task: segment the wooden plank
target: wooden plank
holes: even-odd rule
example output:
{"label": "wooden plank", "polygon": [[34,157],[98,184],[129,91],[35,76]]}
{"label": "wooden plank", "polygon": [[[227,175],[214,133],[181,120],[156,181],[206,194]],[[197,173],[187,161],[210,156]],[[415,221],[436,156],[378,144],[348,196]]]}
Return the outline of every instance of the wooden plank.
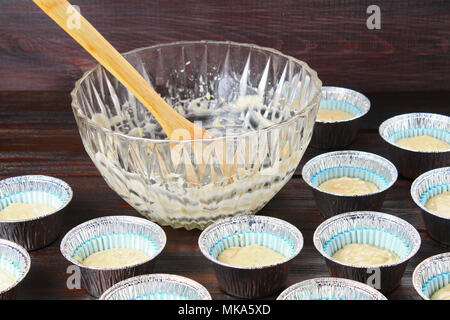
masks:
{"label": "wooden plank", "polygon": [[[366,0],[316,0],[248,1],[166,0],[158,1],[126,0],[95,1],[85,0],[74,0],[72,4],[80,6],[81,11],[118,50],[122,52],[159,43],[183,40],[228,40],[256,44],[274,48],[307,62],[317,71],[324,84],[348,87],[363,91],[409,91],[448,90],[450,81],[450,55],[448,40],[450,36],[450,2],[443,0],[414,0],[404,1],[386,0],[377,2],[381,10],[381,30],[368,30],[366,26],[367,8],[373,2]],[[12,0],[1,3],[0,20],[0,90],[70,90],[82,73],[94,64],[92,59],[29,0]]]}

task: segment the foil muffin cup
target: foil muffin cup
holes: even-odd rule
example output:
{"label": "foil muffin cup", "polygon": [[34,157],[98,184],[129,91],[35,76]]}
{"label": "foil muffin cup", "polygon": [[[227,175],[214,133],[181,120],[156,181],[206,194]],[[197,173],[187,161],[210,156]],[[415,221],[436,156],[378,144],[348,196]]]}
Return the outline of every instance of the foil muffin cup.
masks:
{"label": "foil muffin cup", "polygon": [[405,177],[413,179],[417,177],[421,174],[432,169],[448,166],[450,166],[450,150],[436,151],[418,151],[399,146],[395,143],[400,139],[423,135],[428,135],[446,142],[450,144],[450,117],[438,114],[428,113],[410,113],[393,117],[383,122],[379,128],[379,134],[384,139],[387,144],[391,159],[397,166],[401,175]]}
{"label": "foil muffin cup", "polygon": [[[399,285],[408,261],[417,253],[421,243],[420,235],[414,227],[402,219],[385,213],[368,211],[360,211],[342,214],[331,218],[323,222],[316,230],[313,237],[313,241],[316,248],[325,259],[331,276],[346,278],[365,283],[374,287],[385,294],[391,292]],[[346,245],[355,243],[372,245],[394,252],[400,259],[396,263],[374,266],[359,266],[338,261],[332,257],[335,253]]]}
{"label": "foil muffin cup", "polygon": [[387,300],[385,296],[375,289],[363,283],[352,280],[340,278],[325,277],[306,280],[295,284],[287,288],[278,296],[277,300]]}
{"label": "foil muffin cup", "polygon": [[430,257],[421,262],[414,270],[412,278],[413,285],[417,293],[425,300],[430,300],[430,297],[437,291],[450,283],[450,252],[447,252]]}
{"label": "foil muffin cup", "polygon": [[30,257],[28,253],[24,248],[17,244],[8,240],[0,239],[0,270],[7,272],[15,277],[16,281],[10,286],[3,290],[0,290],[0,300],[6,300],[15,299],[21,282],[25,278],[29,271],[31,265],[31,261]]}
{"label": "foil muffin cup", "polygon": [[[77,226],[68,232],[64,237],[61,243],[60,248],[62,255],[70,262],[80,268],[81,274],[81,285],[90,294],[95,297],[99,297],[104,291],[122,280],[135,276],[145,274],[152,272],[156,258],[161,252],[165,246],[166,242],[166,236],[161,227],[143,218],[127,216],[109,216],[91,220]],[[94,253],[114,248],[126,248],[139,250],[144,252],[149,256],[148,259],[140,263],[117,268],[102,268],[86,266],[80,262]]]}
{"label": "foil muffin cup", "polygon": [[[219,285],[228,295],[244,298],[257,298],[270,295],[279,290],[284,286],[288,275],[290,263],[299,253],[303,246],[303,237],[300,231],[294,226],[282,220],[265,216],[239,216],[222,220],[211,225],[202,232],[198,241],[199,247],[203,255],[213,263]],[[287,259],[276,264],[260,267],[238,267],[223,263],[217,260],[218,255],[227,248],[237,246],[242,247],[253,244],[257,244],[273,250],[283,255]]]}
{"label": "foil muffin cup", "polygon": [[446,245],[450,245],[450,216],[443,216],[426,208],[426,203],[433,197],[444,192],[450,191],[450,167],[445,167],[443,168],[435,169],[422,174],[416,179],[414,181],[411,187],[411,194],[412,198],[416,204],[421,210],[422,216],[428,233],[430,237],[439,242]]}
{"label": "foil muffin cup", "polygon": [[205,287],[198,283],[188,278],[176,275],[166,274],[152,274],[146,275],[138,276],[124,280],[116,284],[104,292],[99,300],[211,300],[211,296]]}
{"label": "foil muffin cup", "polygon": [[316,148],[325,149],[338,149],[347,146],[353,142],[360,127],[362,117],[368,113],[370,109],[370,100],[362,94],[354,90],[338,87],[326,86],[322,88],[322,98],[319,106],[319,110],[323,109],[332,110],[340,110],[351,114],[353,117],[345,120],[329,121],[324,121],[316,120],[310,145]]}
{"label": "foil muffin cup", "polygon": [[8,206],[13,203],[21,202],[26,204],[37,203],[50,206],[56,209],[52,212],[35,218],[20,220],[8,221],[0,219],[0,237],[15,242],[19,244],[28,250],[34,250],[42,248],[53,242],[59,235],[61,228],[64,210],[71,200],[73,193],[69,185],[62,180],[52,177],[40,175],[24,175],[10,178],[0,181],[0,210],[4,209]]}
{"label": "foil muffin cup", "polygon": [[[345,212],[364,210],[371,210],[376,211],[381,208],[388,190],[394,184],[397,179],[398,175],[396,168],[391,162],[384,158],[374,154],[360,151],[336,151],[322,154],[313,158],[306,163],[302,170],[302,175],[303,179],[313,190],[313,194],[318,208],[322,216],[326,218]],[[365,181],[373,183],[378,187],[378,191],[366,194],[352,195],[348,195],[333,193],[321,190],[319,187],[322,183],[330,179],[344,177],[359,178]]]}

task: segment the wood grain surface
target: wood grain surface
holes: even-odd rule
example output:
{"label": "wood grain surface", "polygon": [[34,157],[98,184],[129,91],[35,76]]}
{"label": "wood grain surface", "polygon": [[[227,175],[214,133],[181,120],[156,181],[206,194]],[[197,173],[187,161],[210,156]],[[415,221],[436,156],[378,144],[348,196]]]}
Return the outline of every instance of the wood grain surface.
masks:
{"label": "wood grain surface", "polygon": [[[250,0],[244,1],[214,0],[72,0],[72,4],[79,6],[84,16],[121,52],[154,44],[182,40],[228,40],[256,44],[274,48],[307,62],[317,71],[324,84],[348,87],[362,91],[450,91],[450,0],[385,0],[375,1],[381,10],[381,30],[370,30],[366,27],[367,7],[374,3],[368,0]],[[11,90],[71,90],[73,82],[95,63],[90,56],[29,0],[0,0],[0,91]]]}
{"label": "wood grain surface", "polygon": [[[0,179],[24,174],[43,174],[58,177],[69,183],[75,194],[65,214],[62,234],[86,220],[107,215],[140,215],[108,187],[84,151],[70,107],[70,95],[66,92],[0,92]],[[323,152],[309,147],[292,179],[258,214],[278,217],[292,223],[300,229],[305,239],[305,246],[292,265],[288,280],[289,285],[302,280],[329,275],[323,259],[312,244],[313,232],[322,221],[313,199],[311,191],[299,174],[304,162]],[[378,125],[387,118],[395,114],[416,111],[436,112],[449,115],[448,105],[450,93],[376,93],[368,95],[375,108],[364,118],[363,127],[356,140],[348,149],[369,151],[386,156],[385,148],[377,132]],[[218,286],[211,264],[201,254],[197,246],[198,230],[189,231],[164,227],[169,240],[153,271],[183,275],[198,281],[207,288],[215,299],[234,299],[222,292]],[[24,281],[18,299],[93,299],[83,290],[68,290],[66,284],[68,263],[59,252],[60,238],[44,249],[31,252],[32,264],[31,271]],[[388,299],[419,299],[411,284],[412,271],[418,263],[429,256],[450,250],[430,239],[426,233],[419,211],[411,199],[409,193],[411,182],[401,177],[388,194],[382,210],[411,222],[419,230],[422,240],[422,246],[418,253],[409,263],[399,288],[389,295]]]}

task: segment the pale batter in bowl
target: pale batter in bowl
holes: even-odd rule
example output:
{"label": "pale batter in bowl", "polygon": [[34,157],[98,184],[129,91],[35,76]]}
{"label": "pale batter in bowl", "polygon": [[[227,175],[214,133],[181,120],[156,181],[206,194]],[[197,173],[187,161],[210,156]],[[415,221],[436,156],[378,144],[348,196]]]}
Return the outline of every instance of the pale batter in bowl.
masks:
{"label": "pale batter in bowl", "polygon": [[0,211],[0,220],[14,221],[19,220],[23,220],[35,218],[45,215],[54,211],[56,209],[47,205],[36,203],[27,204],[20,202],[16,202],[18,203],[13,203],[8,206]]}
{"label": "pale batter in bowl", "polygon": [[390,264],[395,263],[401,259],[394,253],[390,251],[376,246],[365,244],[348,244],[341,249],[336,252],[332,257],[340,262],[360,266],[374,266]]}
{"label": "pale batter in bowl", "polygon": [[218,261],[231,265],[239,267],[261,267],[276,264],[284,261],[287,258],[277,252],[273,250],[257,244],[253,244],[248,246],[240,247],[231,247],[224,250],[218,257]]}
{"label": "pale batter in bowl", "polygon": [[408,138],[404,138],[397,141],[396,142],[397,145],[410,149],[420,151],[441,151],[450,149],[450,144],[442,140],[432,137],[428,135],[422,135]]}
{"label": "pale batter in bowl", "polygon": [[352,178],[344,176],[344,177],[330,179],[326,181],[319,185],[319,189],[327,192],[346,195],[351,195],[366,194],[375,192],[379,190],[377,186],[370,182],[363,180],[359,178]]}
{"label": "pale batter in bowl", "polygon": [[446,217],[450,217],[450,191],[447,191],[440,194],[436,195],[428,200],[425,206],[427,209],[433,212]]}
{"label": "pale batter in bowl", "polygon": [[142,251],[128,248],[115,248],[97,252],[89,256],[83,260],[78,257],[76,257],[82,264],[89,267],[104,268],[119,268],[136,264],[141,263],[148,259],[150,257]]}

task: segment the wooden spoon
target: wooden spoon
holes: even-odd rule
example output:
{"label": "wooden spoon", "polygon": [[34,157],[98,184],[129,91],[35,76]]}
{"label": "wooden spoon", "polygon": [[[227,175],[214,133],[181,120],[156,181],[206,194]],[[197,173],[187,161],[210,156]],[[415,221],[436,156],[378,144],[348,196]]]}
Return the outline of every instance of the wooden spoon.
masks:
{"label": "wooden spoon", "polygon": [[[150,85],[122,55],[66,0],[33,0],[41,9],[74,39],[87,51],[106,69],[120,81],[152,114],[161,126],[167,135],[169,139],[181,140],[187,137],[191,139],[201,139],[214,138],[207,131],[195,125],[177,112],[163,100],[160,96]],[[77,24],[73,24],[74,14],[76,19]]]}

